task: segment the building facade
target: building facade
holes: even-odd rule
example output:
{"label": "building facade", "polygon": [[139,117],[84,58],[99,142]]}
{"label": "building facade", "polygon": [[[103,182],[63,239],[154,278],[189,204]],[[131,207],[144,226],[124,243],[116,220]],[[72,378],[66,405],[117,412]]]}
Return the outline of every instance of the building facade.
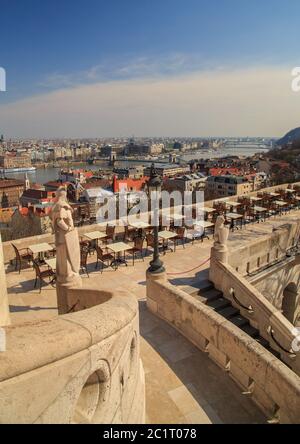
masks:
{"label": "building facade", "polygon": [[18,180],[12,179],[0,179],[0,208],[6,208],[20,205],[19,204],[19,198],[23,193],[25,186],[23,182]]}

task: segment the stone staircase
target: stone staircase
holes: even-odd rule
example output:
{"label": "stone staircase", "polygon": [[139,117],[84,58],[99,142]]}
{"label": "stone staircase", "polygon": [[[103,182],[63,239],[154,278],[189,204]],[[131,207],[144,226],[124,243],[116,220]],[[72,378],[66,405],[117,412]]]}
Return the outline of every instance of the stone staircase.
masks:
{"label": "stone staircase", "polygon": [[203,280],[189,286],[182,287],[182,289],[191,296],[194,297],[238,327],[254,339],[280,360],[280,353],[271,348],[269,342],[260,335],[259,330],[250,325],[250,322],[245,317],[241,315],[239,310],[233,306],[229,300],[223,297],[223,293],[215,289],[213,284],[208,280]]}

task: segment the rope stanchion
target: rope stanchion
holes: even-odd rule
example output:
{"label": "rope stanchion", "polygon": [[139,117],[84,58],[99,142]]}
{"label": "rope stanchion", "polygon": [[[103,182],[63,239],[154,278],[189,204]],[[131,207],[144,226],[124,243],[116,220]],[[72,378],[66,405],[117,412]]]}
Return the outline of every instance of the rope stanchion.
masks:
{"label": "rope stanchion", "polygon": [[193,271],[197,270],[198,269],[210,261],[211,258],[208,258],[207,260],[200,264],[196,267],[190,270],[178,273],[167,273],[167,275],[171,276],[182,275],[190,273]]}

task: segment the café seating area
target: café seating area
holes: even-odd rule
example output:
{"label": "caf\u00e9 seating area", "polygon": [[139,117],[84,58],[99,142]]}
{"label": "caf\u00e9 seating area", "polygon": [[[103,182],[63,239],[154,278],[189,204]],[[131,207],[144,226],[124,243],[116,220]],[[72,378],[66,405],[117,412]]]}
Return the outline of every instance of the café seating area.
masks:
{"label": "caf\u00e9 seating area", "polygon": [[[249,224],[259,223],[275,216],[284,214],[300,207],[300,187],[295,187],[268,193],[266,192],[257,193],[257,196],[241,196],[236,200],[224,199],[215,201],[211,207],[200,206],[197,210],[193,207],[190,215],[183,207],[181,212],[176,208],[165,209],[159,212],[158,245],[160,253],[165,255],[169,252],[174,252],[179,248],[186,249],[190,243],[203,242],[213,236],[215,224],[218,216],[222,215],[231,231],[240,230]],[[90,277],[89,265],[94,261],[94,270],[100,269],[101,273],[109,268],[116,270],[121,266],[134,266],[137,260],[144,261],[145,256],[151,256],[155,245],[154,224],[149,216],[127,220],[121,230],[117,230],[115,225],[107,225],[105,231],[94,231],[83,234],[80,238],[80,272],[88,278]],[[50,243],[44,243],[29,245],[28,248],[18,249],[16,245],[11,243],[15,253],[14,270],[21,273],[23,264],[34,267],[35,273],[34,288],[38,287],[41,292],[42,286],[49,285],[55,286],[56,276],[56,254],[55,245]]]}

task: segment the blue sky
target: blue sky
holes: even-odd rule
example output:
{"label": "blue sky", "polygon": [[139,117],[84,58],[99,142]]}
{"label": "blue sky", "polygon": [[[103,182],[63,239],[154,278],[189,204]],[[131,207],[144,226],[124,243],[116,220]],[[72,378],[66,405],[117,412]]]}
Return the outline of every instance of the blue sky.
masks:
{"label": "blue sky", "polygon": [[185,0],[113,0],[109,1],[97,0],[76,1],[66,0],[0,0],[1,26],[0,53],[0,65],[7,70],[7,93],[0,93],[0,107],[28,99],[83,86],[126,81],[146,79],[151,81],[211,72],[233,71],[259,68],[286,69],[288,79],[292,68],[300,65],[299,45],[300,37],[299,25],[300,9],[300,0]]}

